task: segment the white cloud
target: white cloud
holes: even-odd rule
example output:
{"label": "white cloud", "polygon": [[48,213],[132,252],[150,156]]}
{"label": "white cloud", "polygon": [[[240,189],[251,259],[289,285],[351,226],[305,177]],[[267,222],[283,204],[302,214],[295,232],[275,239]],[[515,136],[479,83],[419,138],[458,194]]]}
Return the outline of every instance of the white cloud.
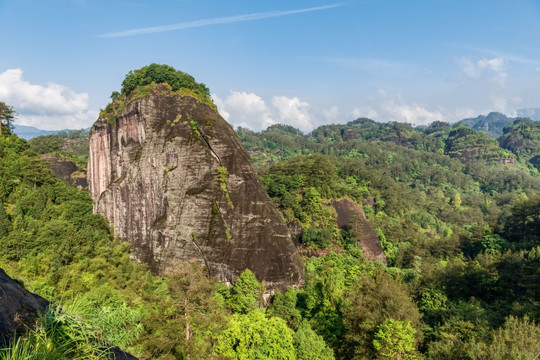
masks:
{"label": "white cloud", "polygon": [[278,111],[280,123],[291,125],[303,131],[309,131],[313,129],[312,121],[312,117],[309,112],[309,103],[301,101],[298,97],[289,98],[285,96],[273,96],[272,103]]}
{"label": "white cloud", "polygon": [[152,33],[157,33],[207,26],[258,20],[297,14],[330,9],[344,5],[340,3],[333,4],[315,7],[291,10],[277,11],[271,11],[259,13],[244,14],[240,15],[226,17],[205,19],[161,26],[134,29],[100,35],[100,37],[111,38],[130,36]]}
{"label": "white cloud", "polygon": [[339,114],[339,110],[337,106],[331,106],[330,108],[326,109],[323,110],[323,113],[326,119],[330,121],[336,120]]}
{"label": "white cloud", "polygon": [[19,69],[10,69],[0,74],[0,100],[13,107],[18,114],[16,124],[34,126],[43,129],[84,128],[90,126],[99,113],[88,109],[89,97],[87,93],[77,93],[65,86],[54,83],[49,83],[44,86],[32,84],[23,80],[23,71]]}
{"label": "white cloud", "polygon": [[438,120],[443,120],[444,118],[440,111],[431,111],[424,107],[413,103],[409,105],[403,102],[398,103],[392,99],[382,104],[382,110],[386,112],[391,117],[390,121],[397,121],[410,123],[416,125],[425,125]]}
{"label": "white cloud", "polygon": [[368,118],[374,120],[379,116],[378,112],[372,108],[368,107],[354,107],[351,113],[352,118],[356,119],[361,118]]}
{"label": "white cloud", "polygon": [[254,93],[248,93],[244,92],[232,91],[225,99],[221,99],[214,94],[213,97],[216,104],[221,115],[234,126],[241,126],[250,128],[256,130],[264,129],[271,125],[277,123],[272,119],[270,110],[266,105],[263,99]]}
{"label": "white cloud", "polygon": [[467,58],[462,58],[461,61],[462,65],[462,69],[465,74],[469,79],[474,80],[479,80],[486,76],[486,74],[490,74],[490,79],[495,83],[501,87],[505,87],[507,75],[505,68],[505,62],[503,58],[481,59],[475,63]]}
{"label": "white cloud", "polygon": [[249,128],[256,131],[263,130],[272,125],[278,123],[290,125],[299,129],[305,132],[312,130],[315,122],[320,123],[322,119],[328,121],[336,118],[339,113],[339,109],[334,106],[318,111],[321,115],[319,121],[312,116],[310,104],[301,100],[297,97],[276,96],[272,97],[271,104],[267,105],[265,101],[259,96],[253,93],[235,91],[231,91],[228,96],[221,98],[213,93],[212,97],[221,115],[230,123],[235,127],[241,126]]}

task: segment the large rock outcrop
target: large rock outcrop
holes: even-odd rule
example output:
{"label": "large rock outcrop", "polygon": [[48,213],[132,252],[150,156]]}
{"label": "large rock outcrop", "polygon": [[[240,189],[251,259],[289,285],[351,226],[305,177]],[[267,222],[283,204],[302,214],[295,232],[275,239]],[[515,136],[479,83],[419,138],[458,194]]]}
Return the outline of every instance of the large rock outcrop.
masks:
{"label": "large rock outcrop", "polygon": [[84,189],[88,188],[88,185],[85,171],[80,171],[75,163],[69,160],[62,160],[58,155],[50,153],[40,155],[40,158],[47,161],[56,176],[60,179],[65,181],[72,186],[77,187]]}
{"label": "large rock outcrop", "polygon": [[48,301],[35,294],[29,292],[22,287],[18,282],[7,275],[4,270],[0,268],[0,348],[5,347],[10,340],[16,335],[25,334],[29,329],[34,328],[36,322],[40,314],[43,314],[49,305]]}
{"label": "large rock outcrop", "polygon": [[367,220],[363,208],[358,204],[352,200],[347,198],[343,198],[338,200],[332,200],[331,203],[337,214],[337,222],[339,227],[353,233],[356,237],[362,249],[370,261],[380,261],[387,266],[387,260],[378,236],[372,226]]}
{"label": "large rock outcrop", "polygon": [[269,288],[298,284],[301,280],[301,264],[286,226],[261,184],[249,156],[232,128],[215,110],[191,96],[182,96],[173,92],[166,85],[156,85],[149,96],[128,102],[113,122],[105,115],[97,120],[91,129],[88,180],[91,194],[95,202],[94,210],[107,218],[120,238],[133,243],[135,257],[148,264],[154,273],[162,273],[173,270],[177,262],[195,258],[208,267],[210,274],[218,276],[221,281],[232,282],[246,268],[251,269],[260,281],[265,280]]}

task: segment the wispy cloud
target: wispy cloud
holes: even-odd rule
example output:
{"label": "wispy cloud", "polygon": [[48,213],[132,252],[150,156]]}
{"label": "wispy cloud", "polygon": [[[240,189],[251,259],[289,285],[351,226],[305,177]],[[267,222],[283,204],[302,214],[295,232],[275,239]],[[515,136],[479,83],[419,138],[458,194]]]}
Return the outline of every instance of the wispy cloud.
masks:
{"label": "wispy cloud", "polygon": [[154,33],[165,32],[191,28],[215,25],[257,20],[284,16],[316,11],[320,11],[338,7],[343,5],[343,3],[337,3],[328,5],[308,8],[282,11],[273,11],[238,15],[234,16],[199,20],[168,25],[134,29],[118,32],[110,33],[99,35],[100,37],[109,38],[123,37]]}

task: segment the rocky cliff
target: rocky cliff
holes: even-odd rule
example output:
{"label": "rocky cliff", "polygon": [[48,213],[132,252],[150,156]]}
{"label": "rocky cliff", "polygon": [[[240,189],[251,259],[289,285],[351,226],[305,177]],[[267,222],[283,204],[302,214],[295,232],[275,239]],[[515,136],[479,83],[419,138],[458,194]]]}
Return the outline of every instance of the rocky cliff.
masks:
{"label": "rocky cliff", "polygon": [[153,272],[162,273],[172,270],[177,262],[195,258],[208,267],[210,274],[218,276],[221,281],[232,282],[246,268],[251,269],[260,281],[265,280],[269,288],[298,284],[301,280],[301,264],[286,226],[260,182],[248,154],[230,125],[210,106],[201,102],[194,97],[175,93],[167,85],[156,85],[147,97],[128,101],[113,119],[106,115],[101,116],[91,128],[88,179],[91,194],[95,202],[94,210],[107,218],[120,238],[133,243],[135,256],[148,264]]}

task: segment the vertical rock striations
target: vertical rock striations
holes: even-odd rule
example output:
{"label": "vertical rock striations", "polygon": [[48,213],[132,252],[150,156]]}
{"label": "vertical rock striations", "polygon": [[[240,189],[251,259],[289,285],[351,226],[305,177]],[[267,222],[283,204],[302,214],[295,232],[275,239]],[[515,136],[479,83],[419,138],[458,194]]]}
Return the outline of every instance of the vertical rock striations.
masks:
{"label": "vertical rock striations", "polygon": [[90,154],[88,168],[89,189],[94,200],[94,211],[106,217],[114,227],[114,231],[121,239],[133,243],[135,256],[148,264],[153,272],[160,273],[173,269],[176,262],[196,258],[223,281],[233,281],[246,268],[251,269],[260,281],[265,280],[269,288],[298,284],[301,280],[301,264],[285,224],[260,183],[249,156],[232,128],[215,110],[191,96],[183,96],[173,92],[165,85],[156,85],[151,91],[149,97],[129,101],[113,121],[102,115],[93,126],[90,135]]}

